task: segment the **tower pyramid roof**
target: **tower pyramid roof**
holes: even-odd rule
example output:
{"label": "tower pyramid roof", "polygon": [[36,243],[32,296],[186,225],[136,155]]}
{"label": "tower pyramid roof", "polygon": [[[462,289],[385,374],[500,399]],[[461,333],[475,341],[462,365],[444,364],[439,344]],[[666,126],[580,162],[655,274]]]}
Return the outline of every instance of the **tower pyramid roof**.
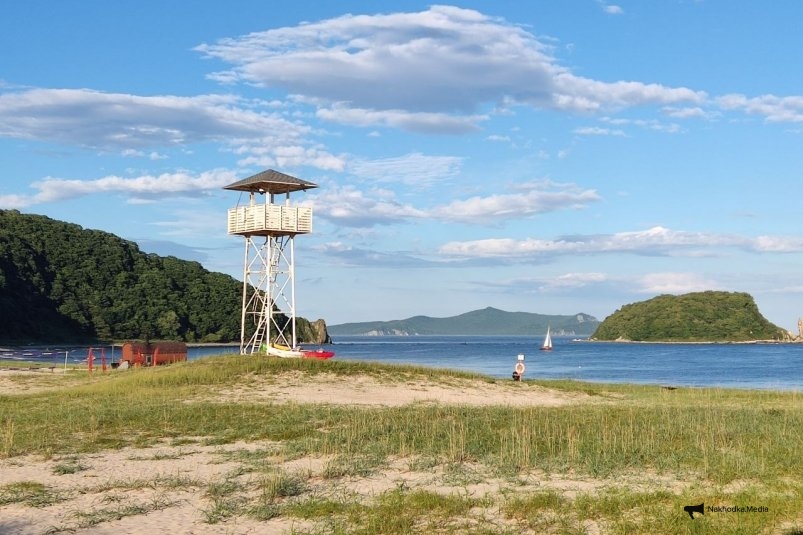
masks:
{"label": "tower pyramid roof", "polygon": [[224,189],[250,192],[255,191],[266,193],[278,194],[317,188],[317,184],[300,179],[274,170],[269,169],[249,177],[225,186]]}

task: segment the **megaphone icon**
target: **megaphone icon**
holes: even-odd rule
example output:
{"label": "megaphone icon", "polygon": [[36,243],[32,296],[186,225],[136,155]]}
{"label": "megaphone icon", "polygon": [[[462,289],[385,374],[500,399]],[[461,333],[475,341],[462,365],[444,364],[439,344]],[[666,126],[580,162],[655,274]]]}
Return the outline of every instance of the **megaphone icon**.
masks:
{"label": "megaphone icon", "polygon": [[704,514],[704,503],[702,503],[698,505],[694,505],[684,506],[684,511],[688,513],[691,518],[694,519],[693,513],[696,512],[702,514]]}

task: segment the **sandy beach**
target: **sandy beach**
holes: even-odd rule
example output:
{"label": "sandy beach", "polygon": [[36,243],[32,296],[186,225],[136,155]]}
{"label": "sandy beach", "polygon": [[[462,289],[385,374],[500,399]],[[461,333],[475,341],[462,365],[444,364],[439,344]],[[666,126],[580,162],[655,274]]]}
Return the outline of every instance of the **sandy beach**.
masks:
{"label": "sandy beach", "polygon": [[[659,501],[700,491],[698,479],[645,470],[629,470],[610,477],[534,468],[517,469],[507,473],[476,458],[456,456],[458,460],[423,458],[414,454],[393,456],[365,469],[336,453],[315,455],[292,453],[280,442],[268,440],[228,441],[206,436],[180,436],[151,443],[146,447],[126,447],[75,454],[57,453],[0,457],[0,535],[38,535],[64,533],[87,535],[144,535],[163,533],[195,535],[288,534],[323,534],[334,530],[325,515],[307,516],[268,509],[254,512],[253,505],[266,488],[273,489],[272,502],[284,507],[296,503],[339,505],[340,522],[359,507],[380,507],[390,499],[437,495],[472,504],[463,514],[452,513],[445,533],[575,533],[600,534],[609,532],[608,520],[590,515],[569,525],[555,515],[554,502],[543,514],[509,509],[517,496],[547,496],[554,500],[585,500],[590,496],[657,496]],[[339,375],[325,371],[313,374],[297,371],[247,377],[241,384],[207,385],[184,403],[259,404],[277,408],[310,405],[368,410],[389,411],[420,407],[453,407],[568,408],[620,403],[618,394],[610,392],[590,394],[510,381],[487,381],[480,378],[415,376],[389,381],[379,374]],[[0,370],[0,396],[10,398],[68,388],[83,381],[77,374],[56,370]],[[721,495],[738,494],[756,483],[736,481],[716,489]],[[511,425],[511,441],[522,428]],[[686,515],[677,507],[678,522]],[[384,533],[407,532],[404,528]]]}
{"label": "sandy beach", "polygon": [[[25,493],[25,486],[42,485],[55,502],[51,505],[35,503],[36,498],[0,504],[0,533],[26,535],[77,533],[84,535],[118,534],[141,535],[160,533],[204,535],[221,534],[278,534],[302,531],[314,527],[304,521],[279,518],[261,521],[240,517],[210,524],[208,486],[240,471],[244,485],[251,476],[239,459],[246,452],[264,452],[277,469],[287,473],[303,473],[311,486],[310,492],[325,496],[347,492],[364,501],[400,485],[444,492],[467,492],[479,496],[500,491],[507,483],[498,479],[482,477],[482,466],[474,466],[473,483],[450,482],[441,469],[415,469],[415,459],[394,459],[388,468],[370,475],[333,480],[321,476],[331,459],[326,457],[287,459],[270,454],[275,445],[269,442],[238,443],[210,446],[199,445],[201,437],[187,437],[187,445],[133,448],[81,455],[26,456],[0,459],[0,488],[18,488]],[[336,376],[323,373],[313,377],[289,375],[241,387],[213,389],[201,396],[221,402],[308,403],[359,406],[394,407],[410,404],[436,404],[536,406],[554,406],[591,402],[586,395],[554,391],[533,385],[514,391],[499,384],[455,379],[446,384],[419,380],[405,384],[387,383],[362,375],[346,382]],[[17,395],[64,387],[62,370],[0,370],[0,395]],[[592,488],[605,482],[575,481],[534,473],[526,476],[525,488],[549,486],[568,492]]]}

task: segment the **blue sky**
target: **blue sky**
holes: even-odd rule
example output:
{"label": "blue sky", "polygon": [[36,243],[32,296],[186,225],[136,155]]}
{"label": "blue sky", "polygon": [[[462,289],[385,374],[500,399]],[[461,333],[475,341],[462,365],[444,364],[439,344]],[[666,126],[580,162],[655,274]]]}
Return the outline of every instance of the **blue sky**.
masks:
{"label": "blue sky", "polygon": [[314,233],[296,239],[298,314],[330,323],[398,319],[420,314],[443,317],[486,307],[551,314],[588,313],[602,319],[623,305],[665,293],[717,290],[750,292],[767,319],[793,331],[803,311],[801,199],[803,195],[803,71],[799,68],[803,3],[790,0],[771,3],[679,0],[660,2],[573,0],[559,2],[477,1],[435,5],[421,2],[280,2],[251,0],[123,3],[94,0],[56,2],[33,0],[6,4],[0,21],[0,206],[71,222],[138,242],[144,251],[199,261],[208,269],[242,278],[242,242],[226,234],[226,211],[241,200],[222,186],[269,168],[317,183],[319,188],[294,196],[295,202],[314,206]]}

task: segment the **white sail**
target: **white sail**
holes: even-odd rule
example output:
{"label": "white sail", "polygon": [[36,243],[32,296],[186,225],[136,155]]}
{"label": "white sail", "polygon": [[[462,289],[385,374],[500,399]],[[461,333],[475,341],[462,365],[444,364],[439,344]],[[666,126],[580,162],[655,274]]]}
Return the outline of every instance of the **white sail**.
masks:
{"label": "white sail", "polygon": [[550,332],[550,328],[548,327],[546,335],[543,344],[541,348],[543,350],[551,350],[552,348],[552,341]]}

